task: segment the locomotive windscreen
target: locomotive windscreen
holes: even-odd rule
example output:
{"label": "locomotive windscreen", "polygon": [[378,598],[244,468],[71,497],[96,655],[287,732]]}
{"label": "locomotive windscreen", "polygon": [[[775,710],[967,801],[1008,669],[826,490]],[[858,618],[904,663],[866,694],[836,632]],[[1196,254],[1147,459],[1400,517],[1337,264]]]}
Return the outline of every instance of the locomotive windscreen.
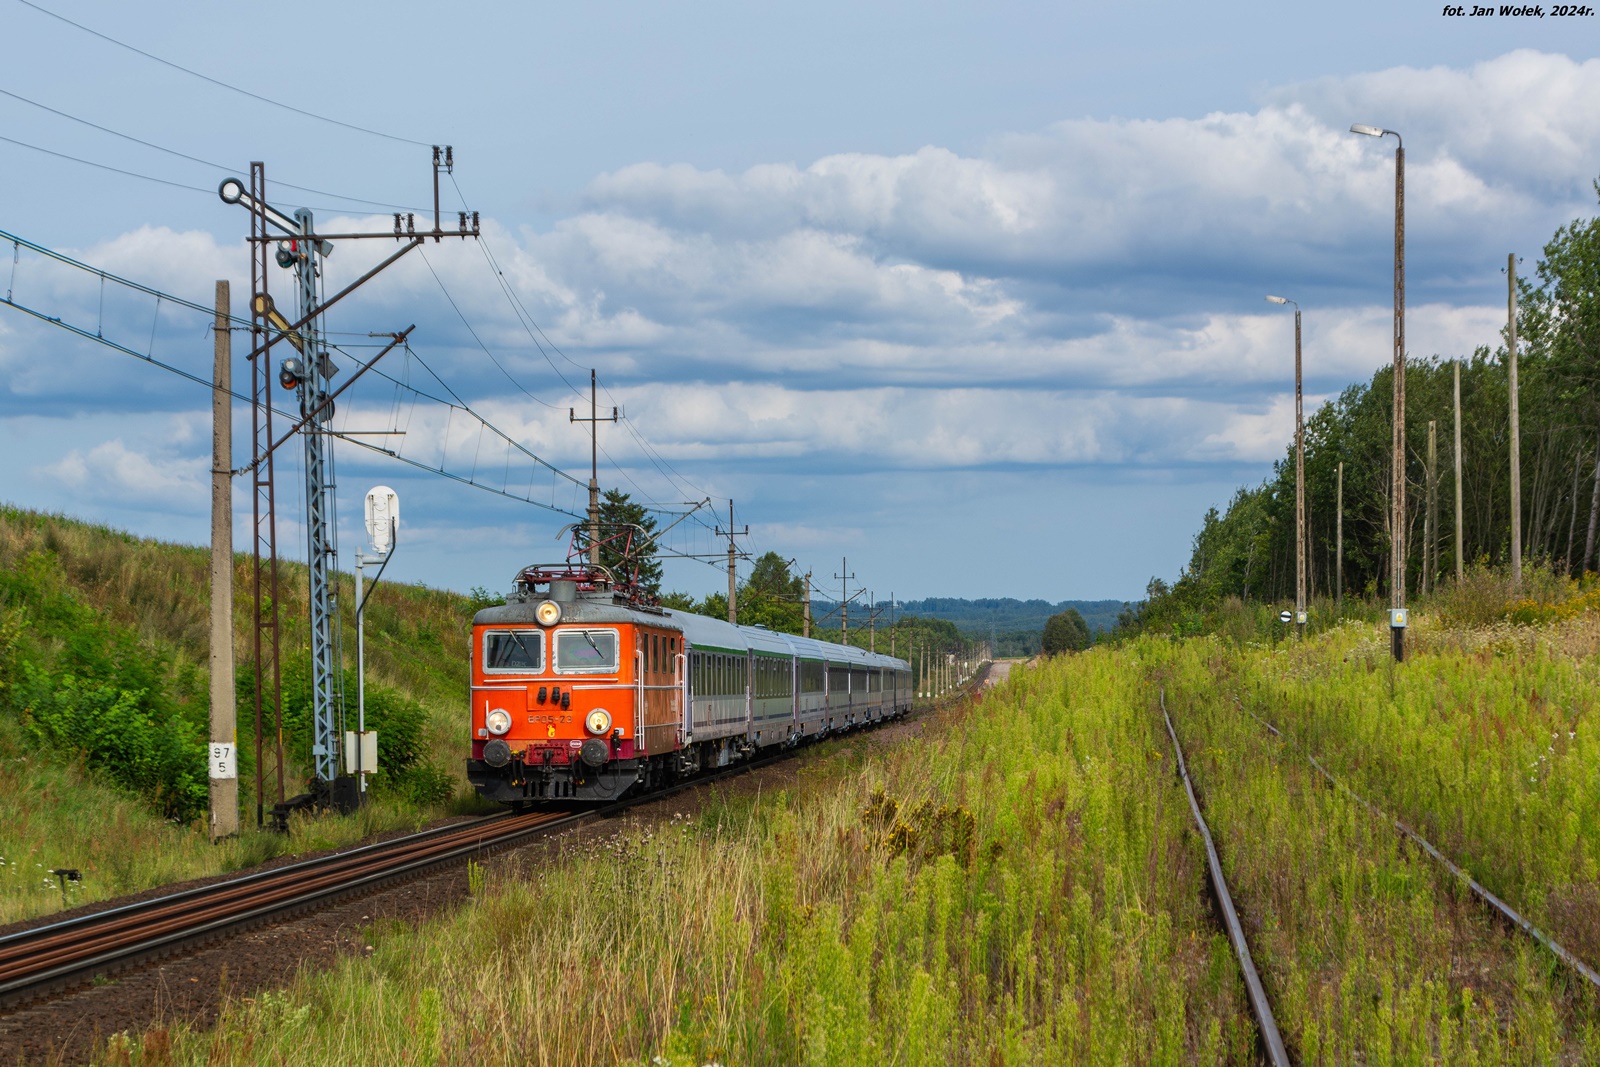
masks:
{"label": "locomotive windscreen", "polygon": [[555,660],[557,671],[614,671],[617,666],[617,636],[614,630],[564,630],[556,633]]}
{"label": "locomotive windscreen", "polygon": [[484,636],[484,666],[487,671],[506,671],[537,672],[542,670],[543,645],[542,636],[538,631],[489,631]]}

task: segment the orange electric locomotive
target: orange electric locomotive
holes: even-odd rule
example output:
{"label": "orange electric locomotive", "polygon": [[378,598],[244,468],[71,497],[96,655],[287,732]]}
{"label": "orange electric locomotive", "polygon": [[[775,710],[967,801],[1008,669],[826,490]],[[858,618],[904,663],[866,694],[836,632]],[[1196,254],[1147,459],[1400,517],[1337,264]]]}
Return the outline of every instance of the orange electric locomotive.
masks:
{"label": "orange electric locomotive", "polygon": [[772,750],[907,713],[912,697],[910,665],[902,659],[661,608],[646,601],[599,566],[566,564],[525,568],[506,604],[481,610],[474,618],[471,677],[471,749],[467,775],[482,796],[514,806],[602,803]]}

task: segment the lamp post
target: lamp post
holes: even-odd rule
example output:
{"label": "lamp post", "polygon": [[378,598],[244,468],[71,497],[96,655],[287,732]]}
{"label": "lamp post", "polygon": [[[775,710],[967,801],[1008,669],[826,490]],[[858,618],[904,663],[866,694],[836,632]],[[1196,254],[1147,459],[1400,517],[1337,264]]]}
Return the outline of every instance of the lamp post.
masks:
{"label": "lamp post", "polygon": [[1406,599],[1406,516],[1405,439],[1404,270],[1404,150],[1401,135],[1395,131],[1357,123],[1350,127],[1352,133],[1374,137],[1393,135],[1397,140],[1395,160],[1395,228],[1394,283],[1392,467],[1391,514],[1391,602],[1390,619],[1392,656],[1397,663],[1404,661],[1404,634],[1407,623]]}
{"label": "lamp post", "polygon": [[1304,487],[1304,438],[1301,339],[1301,310],[1297,302],[1281,296],[1268,295],[1265,300],[1278,305],[1293,305],[1295,310],[1295,432],[1296,498],[1296,594],[1295,619],[1298,637],[1303,639],[1307,619],[1305,498]]}

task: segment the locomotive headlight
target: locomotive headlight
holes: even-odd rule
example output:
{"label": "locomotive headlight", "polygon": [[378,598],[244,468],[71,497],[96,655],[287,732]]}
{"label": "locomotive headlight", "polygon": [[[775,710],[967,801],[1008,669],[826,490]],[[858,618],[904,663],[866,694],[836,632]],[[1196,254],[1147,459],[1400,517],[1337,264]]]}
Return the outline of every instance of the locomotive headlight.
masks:
{"label": "locomotive headlight", "polygon": [[512,717],[505,709],[495,708],[488,712],[485,719],[485,725],[489,732],[497,736],[507,733],[512,726]]}
{"label": "locomotive headlight", "polygon": [[535,611],[536,620],[542,625],[548,627],[555,625],[561,620],[562,612],[560,604],[552,600],[545,600],[538,605]]}
{"label": "locomotive headlight", "polygon": [[589,713],[585,720],[586,729],[592,734],[599,736],[607,733],[611,727],[612,719],[608,711],[601,709],[596,709]]}

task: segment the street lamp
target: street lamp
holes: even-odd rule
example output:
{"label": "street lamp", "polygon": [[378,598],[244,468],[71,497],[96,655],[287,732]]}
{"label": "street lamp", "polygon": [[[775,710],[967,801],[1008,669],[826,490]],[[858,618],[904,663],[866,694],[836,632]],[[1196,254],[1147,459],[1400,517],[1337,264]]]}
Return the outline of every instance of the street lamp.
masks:
{"label": "street lamp", "polygon": [[1296,596],[1295,619],[1298,636],[1303,640],[1307,617],[1306,562],[1305,558],[1306,536],[1304,478],[1304,443],[1301,341],[1301,310],[1297,302],[1281,296],[1267,295],[1266,301],[1279,305],[1293,305],[1295,310],[1295,440],[1296,462]]}
{"label": "street lamp", "polygon": [[1404,294],[1404,150],[1401,135],[1395,131],[1358,123],[1351,126],[1351,132],[1372,137],[1395,136],[1397,140],[1395,160],[1395,212],[1393,374],[1391,557],[1391,605],[1390,616],[1392,657],[1398,662],[1404,661],[1404,635],[1407,622],[1406,597],[1405,419]]}

